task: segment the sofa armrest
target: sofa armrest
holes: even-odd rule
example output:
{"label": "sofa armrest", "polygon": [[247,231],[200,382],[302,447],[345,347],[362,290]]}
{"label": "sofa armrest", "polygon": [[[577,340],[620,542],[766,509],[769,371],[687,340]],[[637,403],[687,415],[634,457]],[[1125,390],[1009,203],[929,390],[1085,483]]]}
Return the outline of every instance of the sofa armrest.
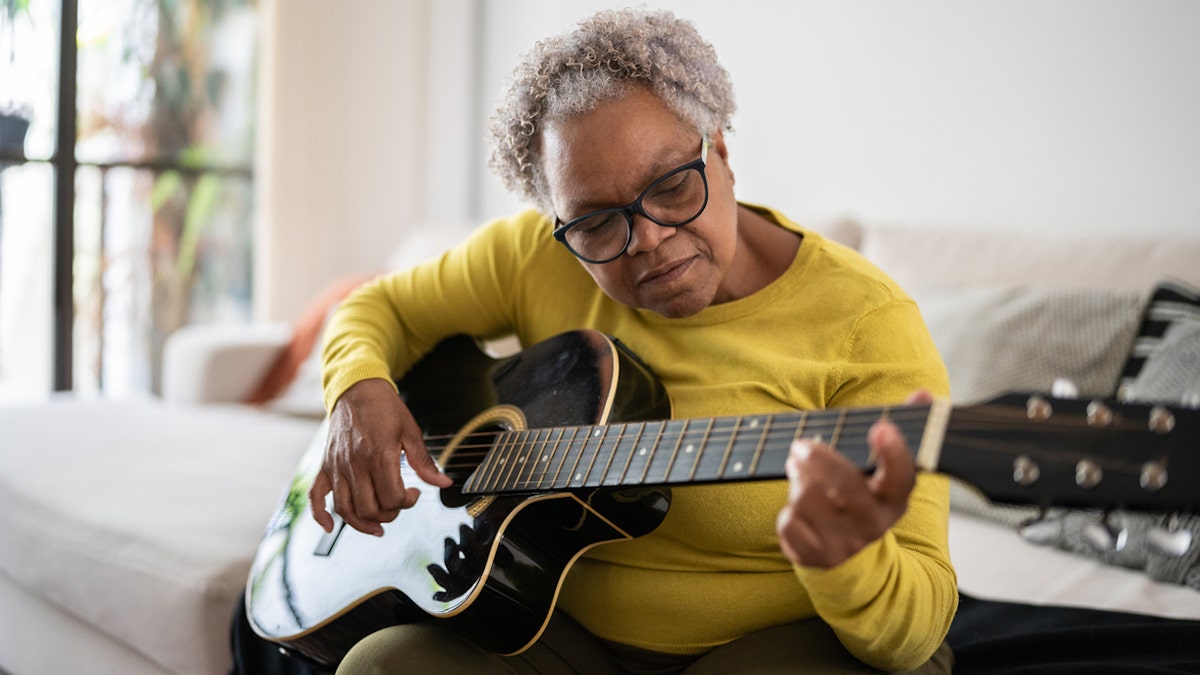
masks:
{"label": "sofa armrest", "polygon": [[243,401],[259,382],[291,339],[292,327],[285,323],[260,324],[221,324],[185,326],[170,335],[164,347],[162,397],[165,401],[181,404],[226,403]]}

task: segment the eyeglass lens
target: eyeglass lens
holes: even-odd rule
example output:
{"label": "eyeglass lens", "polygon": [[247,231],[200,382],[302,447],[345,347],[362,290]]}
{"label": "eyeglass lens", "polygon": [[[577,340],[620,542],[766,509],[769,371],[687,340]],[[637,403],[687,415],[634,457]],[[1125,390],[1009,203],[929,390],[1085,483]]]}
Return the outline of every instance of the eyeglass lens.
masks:
{"label": "eyeglass lens", "polygon": [[696,218],[706,205],[707,193],[704,177],[699,167],[689,166],[667,174],[648,187],[639,199],[625,209],[611,209],[598,212],[574,222],[565,233],[565,241],[572,251],[587,260],[604,261],[615,258],[623,252],[631,237],[632,213],[639,212],[661,226],[680,226]]}

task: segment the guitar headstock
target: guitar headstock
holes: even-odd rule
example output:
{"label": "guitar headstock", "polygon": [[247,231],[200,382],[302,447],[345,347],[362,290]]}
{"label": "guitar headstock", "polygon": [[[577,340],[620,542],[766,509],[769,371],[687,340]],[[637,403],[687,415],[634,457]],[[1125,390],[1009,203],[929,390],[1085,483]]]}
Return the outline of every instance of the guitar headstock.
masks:
{"label": "guitar headstock", "polygon": [[1121,509],[1164,512],[1195,512],[1200,505],[1200,411],[1172,406],[1099,400],[1058,398],[1040,394],[1006,394],[983,404],[954,408],[947,428],[938,470],[965,480],[994,502],[1101,509]]}

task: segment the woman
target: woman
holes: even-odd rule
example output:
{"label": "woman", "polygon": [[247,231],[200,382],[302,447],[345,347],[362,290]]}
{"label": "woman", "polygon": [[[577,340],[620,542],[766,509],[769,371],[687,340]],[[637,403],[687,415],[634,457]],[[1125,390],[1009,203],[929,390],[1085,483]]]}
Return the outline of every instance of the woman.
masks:
{"label": "woman", "polygon": [[[914,304],[893,282],[858,255],[796,225],[777,211],[736,201],[726,137],[734,107],[728,76],[692,26],[667,12],[599,12],[568,34],[538,43],[520,64],[493,122],[493,166],[507,184],[538,208],[490,223],[439,261],[377,279],[346,299],[333,318],[325,350],[325,391],[332,422],[324,463],[310,494],[315,517],[328,531],[334,525],[324,500],[332,492],[335,510],[354,528],[377,535],[417,499],[417,489],[403,484],[398,467],[401,454],[432,486],[449,486],[422,442],[420,430],[391,383],[444,338],[460,332],[484,337],[514,333],[526,347],[568,330],[589,327],[617,337],[648,363],[669,391],[676,418],[899,403],[916,389],[947,395],[947,376]],[[560,590],[554,620],[533,647],[514,657],[489,654],[433,622],[384,629],[355,646],[342,664],[342,671],[591,672],[795,672],[807,666],[862,671],[948,668],[949,654],[941,644],[957,605],[956,580],[947,552],[947,483],[936,475],[917,475],[903,439],[891,423],[878,423],[869,434],[878,467],[869,477],[817,439],[794,443],[784,481],[676,488],[664,523],[645,537],[592,548],[572,566]]]}

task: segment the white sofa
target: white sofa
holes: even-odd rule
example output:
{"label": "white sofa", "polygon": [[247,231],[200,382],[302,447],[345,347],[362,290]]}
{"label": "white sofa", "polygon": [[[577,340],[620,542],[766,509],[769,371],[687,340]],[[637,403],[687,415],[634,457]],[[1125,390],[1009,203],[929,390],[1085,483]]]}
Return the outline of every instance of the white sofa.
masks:
{"label": "white sofa", "polygon": [[[16,675],[51,673],[223,673],[229,670],[228,625],[262,529],[298,459],[315,435],[317,395],[311,371],[303,370],[285,398],[263,408],[238,404],[293,336],[288,325],[238,327],[193,327],[174,335],[166,352],[164,398],[115,401],[57,398],[41,404],[0,408],[0,597],[0,669]],[[864,251],[916,296],[948,361],[957,400],[977,398],[1014,383],[1044,390],[1056,375],[1074,377],[1085,389],[1106,387],[1152,285],[1168,273],[1200,286],[1200,240],[1159,241],[1118,238],[1050,240],[1032,234],[984,233],[882,225],[861,226],[847,221],[821,227],[830,235]],[[1125,610],[1178,618],[1200,618],[1200,592],[1078,555],[1026,543],[1008,526],[957,510],[951,517],[951,546],[963,590],[981,597]],[[1047,305],[1048,289],[1076,292],[1104,306],[1111,316],[1096,326],[1087,354],[1071,348],[1080,324],[1055,319],[1064,302],[1061,295]],[[1031,329],[1029,316],[1043,316]]]}

